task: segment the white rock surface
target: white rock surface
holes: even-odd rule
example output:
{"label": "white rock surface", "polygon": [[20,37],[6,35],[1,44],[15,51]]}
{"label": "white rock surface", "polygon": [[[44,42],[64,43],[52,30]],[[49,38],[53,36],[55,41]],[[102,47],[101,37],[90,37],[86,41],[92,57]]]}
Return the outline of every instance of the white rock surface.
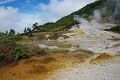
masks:
{"label": "white rock surface", "polygon": [[60,71],[55,75],[48,79],[49,80],[120,80],[120,69],[119,71],[120,67],[120,61],[109,61],[108,63],[96,64],[89,64],[88,62],[82,65],[80,65],[80,64],[74,67],[67,67],[67,68]]}
{"label": "white rock surface", "polygon": [[[101,30],[89,29],[84,29],[83,32],[87,33],[85,34],[73,36],[68,36],[70,37],[66,39],[63,41],[72,42],[78,42],[78,41],[83,43],[81,44],[77,44],[81,46],[79,47],[85,49],[98,53],[107,53],[112,55],[116,55],[120,54],[120,47],[115,47],[115,48],[112,46],[119,44],[120,44],[120,40],[109,40],[114,37],[111,36],[119,36],[120,38],[120,34],[115,33]],[[114,24],[105,24],[107,25],[103,25],[104,30],[106,28],[111,28],[109,27],[114,26]]]}
{"label": "white rock surface", "polygon": [[41,48],[45,48],[52,49],[59,48],[56,46],[48,46],[43,44],[39,44],[40,49]]}
{"label": "white rock surface", "polygon": [[[98,64],[89,64],[89,61],[91,60],[89,60],[82,64],[79,64],[73,67],[68,67],[59,71],[54,75],[50,78],[47,80],[120,80],[120,61],[118,60],[112,60],[106,63]],[[73,36],[71,36],[68,34],[65,35],[69,35],[69,38],[68,38],[63,41],[66,41],[70,43],[72,42],[73,46],[70,50],[72,51],[75,50],[74,46],[74,42],[78,42],[80,43],[81,41],[81,44],[76,44],[80,46],[80,48],[86,49],[97,53],[107,53],[113,55],[120,55],[120,47],[118,46],[119,47],[114,47],[114,45],[120,44],[120,40],[111,40],[109,39],[113,37],[111,36],[120,36],[120,34],[118,34],[111,32],[104,31],[100,30],[96,30],[86,29],[87,30],[83,30],[86,34],[79,35]],[[103,29],[109,28],[115,25],[111,24],[107,24],[105,25],[101,25],[104,26]]]}

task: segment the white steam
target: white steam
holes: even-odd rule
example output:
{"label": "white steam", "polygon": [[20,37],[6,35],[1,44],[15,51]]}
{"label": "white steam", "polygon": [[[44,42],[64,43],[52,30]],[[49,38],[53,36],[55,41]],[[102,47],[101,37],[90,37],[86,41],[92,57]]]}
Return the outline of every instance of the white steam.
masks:
{"label": "white steam", "polygon": [[[80,23],[81,24],[76,25],[71,28],[72,30],[75,29],[73,30],[78,29],[82,29],[80,30],[89,29],[103,29],[102,24],[101,26],[100,21],[102,21],[102,17],[101,17],[103,13],[107,12],[106,11],[106,8],[104,8],[100,10],[96,10],[95,9],[94,14],[93,16],[89,16],[89,18],[92,20],[87,20],[84,18],[79,17],[78,15],[74,15],[74,20]],[[109,21],[113,22],[120,21],[120,0],[109,0],[104,4],[107,5],[109,8],[110,5],[115,3],[116,2],[115,8],[113,13],[111,15],[107,15],[109,16],[108,19]]]}
{"label": "white steam", "polygon": [[101,24],[100,26],[99,22],[101,18],[101,15],[99,10],[95,10],[94,12],[94,16],[90,16],[91,20],[89,21],[84,18],[81,18],[77,15],[74,16],[74,20],[78,21],[80,24],[79,23],[78,27],[73,26],[71,29],[73,30],[74,29],[82,29],[80,30],[89,29],[101,29]]}
{"label": "white steam", "polygon": [[[116,21],[120,20],[120,0],[116,0],[116,4],[115,9],[112,15],[109,17],[110,21],[113,21],[111,22]],[[107,0],[110,1],[112,0]]]}

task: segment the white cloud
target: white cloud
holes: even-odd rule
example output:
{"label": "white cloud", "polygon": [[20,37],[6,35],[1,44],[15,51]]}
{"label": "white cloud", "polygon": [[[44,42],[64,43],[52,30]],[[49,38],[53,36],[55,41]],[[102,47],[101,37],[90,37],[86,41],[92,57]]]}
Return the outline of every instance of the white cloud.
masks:
{"label": "white cloud", "polygon": [[50,3],[47,5],[42,3],[41,2],[38,6],[41,8],[39,9],[48,10],[55,13],[61,17],[61,16],[65,16],[69,14],[74,11],[76,11],[85,6],[87,4],[95,1],[97,0],[82,0],[84,1],[78,0],[50,0]]}
{"label": "white cloud", "polygon": [[29,27],[32,28],[32,25],[36,22],[38,22],[38,25],[40,25],[44,24],[48,22],[54,22],[58,19],[57,16],[55,16],[54,14],[40,13],[35,14],[37,13],[32,14],[22,13],[20,13],[20,20],[21,20],[18,25],[20,26],[20,30],[22,30],[19,32],[23,32],[25,27]]}
{"label": "white cloud", "polygon": [[14,0],[1,0],[0,3],[1,4],[7,4],[5,3],[16,1]]}
{"label": "white cloud", "polygon": [[[5,32],[7,30],[11,29],[15,29],[17,33],[18,32],[21,32],[19,33],[23,32],[25,27],[29,27],[31,28],[33,23],[38,22],[39,25],[41,25],[47,22],[54,22],[60,18],[69,14],[72,12],[77,10],[81,8],[87,4],[96,1],[94,0],[83,0],[85,1],[77,0],[50,0],[50,3],[48,5],[39,3],[37,6],[38,9],[39,7],[39,10],[34,8],[36,8],[36,6],[32,6],[32,10],[34,10],[29,12],[31,13],[20,13],[18,8],[8,7],[0,7],[0,32]],[[26,2],[27,4],[31,3],[30,0],[25,0],[28,2]],[[16,1],[14,0],[6,0],[6,2],[11,1]],[[4,2],[2,1],[0,1],[0,2]],[[35,11],[36,10],[38,11]]]}
{"label": "white cloud", "polygon": [[[10,7],[4,8],[6,7],[0,7],[0,32],[6,32],[4,31],[11,29],[9,28],[17,28],[17,21],[18,23],[19,21],[18,17],[17,19],[18,13],[18,9],[16,8]],[[16,27],[15,27],[15,26],[16,26]]]}
{"label": "white cloud", "polygon": [[0,32],[5,32],[7,30],[9,31],[11,29],[15,29],[16,32],[21,32],[19,33],[23,32],[25,27],[29,27],[32,28],[32,24],[36,22],[38,22],[40,25],[48,22],[55,22],[58,18],[57,16],[51,13],[45,13],[47,12],[43,13],[35,13],[37,12],[31,13],[19,13],[17,8],[9,7],[4,8],[6,7],[0,7],[0,12],[1,10],[0,15],[0,26],[1,24],[0,28]]}

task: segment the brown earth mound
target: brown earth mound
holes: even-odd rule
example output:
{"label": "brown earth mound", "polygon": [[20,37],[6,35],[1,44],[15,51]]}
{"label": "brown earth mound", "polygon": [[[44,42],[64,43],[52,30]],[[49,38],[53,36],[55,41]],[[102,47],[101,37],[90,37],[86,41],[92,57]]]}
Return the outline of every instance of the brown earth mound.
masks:
{"label": "brown earth mound", "polygon": [[104,53],[105,54],[100,54],[99,56],[95,58],[90,60],[90,64],[94,64],[103,62],[108,60],[112,58],[112,56],[108,54]]}

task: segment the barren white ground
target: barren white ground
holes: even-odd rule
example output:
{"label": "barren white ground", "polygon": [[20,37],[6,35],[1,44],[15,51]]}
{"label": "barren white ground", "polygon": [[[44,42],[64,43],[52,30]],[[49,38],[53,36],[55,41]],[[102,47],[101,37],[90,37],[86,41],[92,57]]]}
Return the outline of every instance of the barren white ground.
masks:
{"label": "barren white ground", "polygon": [[[100,64],[91,64],[89,63],[90,59],[85,62],[85,63],[77,65],[73,67],[68,67],[65,69],[63,69],[54,74],[51,78],[47,79],[49,80],[120,80],[120,60],[110,60],[109,62]],[[115,36],[120,37],[120,35],[116,33],[104,31],[98,30],[82,30],[87,34],[73,36],[69,36],[71,37],[66,39],[61,39],[61,41],[66,41],[74,43],[74,42],[76,43],[72,45],[74,45],[71,49],[75,50],[76,49],[75,45],[79,45],[81,49],[82,48],[85,49],[98,53],[106,53],[114,56],[116,55],[120,55],[120,48],[119,46],[115,47],[114,46],[118,44],[120,44],[120,40],[119,39],[117,40],[110,40]],[[75,42],[82,42],[82,44],[78,44]],[[97,53],[93,58],[99,55]],[[106,26],[105,24],[104,29]]]}
{"label": "barren white ground", "polygon": [[69,67],[60,71],[58,71],[58,73],[47,80],[120,80],[120,61],[110,60],[112,61],[106,62],[108,63],[96,64],[90,64],[88,63],[89,61],[84,64],[80,65],[77,65],[73,67]]}

